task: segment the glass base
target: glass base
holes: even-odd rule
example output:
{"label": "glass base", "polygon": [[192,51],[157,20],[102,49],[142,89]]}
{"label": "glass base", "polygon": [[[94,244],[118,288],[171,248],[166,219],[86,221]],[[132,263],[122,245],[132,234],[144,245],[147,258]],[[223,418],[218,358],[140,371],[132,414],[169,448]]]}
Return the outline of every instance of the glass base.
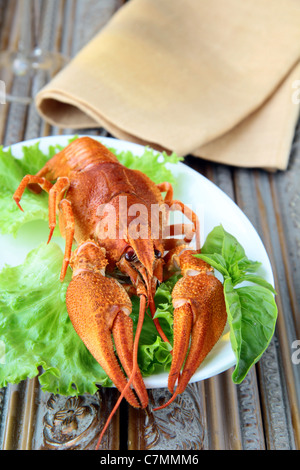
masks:
{"label": "glass base", "polygon": [[[8,51],[0,52],[0,69],[3,69],[9,72],[15,77],[27,77],[32,79],[40,71],[48,72],[50,77],[56,73],[65,66],[68,61],[66,57],[58,53],[46,52],[38,48],[37,48],[27,54],[19,51]],[[34,97],[20,95],[16,92],[6,93],[6,100],[10,102],[18,102],[24,104],[30,104]]]}

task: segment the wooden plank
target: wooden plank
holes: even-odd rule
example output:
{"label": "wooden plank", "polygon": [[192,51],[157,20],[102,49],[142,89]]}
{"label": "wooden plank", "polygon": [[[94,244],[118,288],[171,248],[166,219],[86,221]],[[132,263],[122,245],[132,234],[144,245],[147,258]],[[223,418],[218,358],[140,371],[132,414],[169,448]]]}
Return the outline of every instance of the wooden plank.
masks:
{"label": "wooden plank", "polygon": [[264,434],[264,427],[261,410],[261,406],[259,392],[257,382],[257,377],[255,368],[252,368],[242,383],[237,386],[237,390],[239,405],[238,403],[241,425],[242,447],[245,450],[265,450],[266,448]]}
{"label": "wooden plank", "polygon": [[[280,377],[273,376],[272,384],[273,386],[273,394],[270,385],[265,386],[266,393],[272,394],[272,401],[275,402],[277,393],[281,400],[281,407],[289,408],[289,412],[285,412],[285,419],[283,418],[284,410],[279,410],[279,405],[271,407],[274,413],[274,425],[276,425],[276,432],[272,429],[272,446],[279,447],[293,448],[295,444],[293,434],[294,433],[299,436],[299,428],[300,422],[296,423],[291,414],[291,407],[297,407],[299,417],[299,402],[297,399],[297,387],[299,392],[300,376],[300,369],[291,362],[291,344],[296,335],[295,326],[293,322],[293,314],[291,300],[288,294],[287,281],[284,271],[284,265],[283,254],[280,243],[279,233],[270,183],[273,177],[263,173],[259,173],[257,180],[257,193],[263,195],[264,205],[262,216],[265,221],[264,232],[266,244],[271,245],[270,250],[273,268],[275,273],[278,298],[279,315],[276,334],[273,342],[265,355],[261,365],[269,364],[268,376],[274,371],[275,363],[275,353],[279,364],[275,367],[279,370]],[[276,385],[276,380],[280,380],[283,396]],[[280,347],[276,347],[276,338],[278,340]],[[291,425],[294,420],[295,428]],[[267,358],[271,352],[271,359]],[[282,437],[286,432],[285,439]]]}
{"label": "wooden plank", "polygon": [[288,294],[291,300],[291,304],[293,319],[296,331],[296,337],[300,339],[300,292],[299,288],[300,282],[300,192],[299,184],[300,172],[300,123],[296,131],[291,153],[290,163],[287,172],[279,172],[271,178],[271,184],[272,195],[274,202],[274,209],[277,222],[279,242],[283,256],[284,270],[285,277],[287,281]]}
{"label": "wooden plank", "polygon": [[242,440],[240,420],[238,408],[238,399],[236,386],[232,383],[231,376],[232,371],[227,371],[223,373],[204,381],[205,387],[207,391],[206,395],[207,407],[207,419],[208,421],[207,430],[209,445],[208,449],[215,450],[242,450]]}
{"label": "wooden plank", "polygon": [[[258,367],[262,400],[262,409],[265,419],[265,429],[268,449],[290,449],[295,447],[289,405],[289,397],[287,396],[285,384],[288,377],[290,386],[288,390],[290,398],[295,396],[295,382],[292,371],[290,357],[287,351],[288,337],[284,317],[290,315],[290,309],[289,298],[285,295],[286,289],[281,252],[278,240],[278,232],[276,228],[276,221],[269,181],[272,176],[263,171],[236,170],[235,176],[237,200],[239,205],[253,223],[264,242],[272,263],[277,290],[280,294],[277,299],[279,312],[277,332],[267,351],[262,357]],[[282,375],[281,364],[282,359],[285,363],[285,372],[288,371],[284,379]],[[280,340],[280,353],[275,344],[276,338]],[[272,375],[272,381],[267,379]],[[281,283],[277,282],[280,276]],[[270,354],[272,360],[268,359]],[[280,354],[282,348],[283,354]]]}

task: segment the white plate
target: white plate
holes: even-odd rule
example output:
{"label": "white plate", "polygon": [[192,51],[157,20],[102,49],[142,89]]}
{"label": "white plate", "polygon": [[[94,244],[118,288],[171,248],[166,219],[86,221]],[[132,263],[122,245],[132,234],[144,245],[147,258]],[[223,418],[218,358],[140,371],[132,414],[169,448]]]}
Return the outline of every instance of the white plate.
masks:
{"label": "white plate", "polygon": [[[262,241],[250,221],[233,201],[215,185],[204,177],[184,164],[167,164],[174,175],[178,183],[174,185],[174,197],[182,201],[198,213],[200,220],[202,242],[213,227],[222,224],[225,229],[236,237],[245,249],[247,255],[250,259],[262,262],[262,268],[260,274],[264,276],[267,281],[274,286],[274,281],[270,262]],[[0,269],[4,264],[17,265],[24,260],[27,253],[41,242],[48,239],[48,228],[46,223],[42,222],[28,223],[20,229],[16,238],[10,235],[0,235],[0,252],[1,256],[0,263]],[[192,378],[190,382],[196,382],[211,377],[228,369],[234,365],[236,361],[230,343],[228,326],[222,336],[213,349],[208,355]],[[16,157],[22,157],[22,147],[31,145],[40,140],[40,149],[46,152],[51,144],[67,145],[69,140],[73,136],[50,136],[19,143],[12,146],[12,154]],[[98,139],[105,145],[120,151],[125,150],[131,151],[136,155],[143,155],[144,147],[131,143],[110,138],[99,137]],[[160,373],[144,379],[147,388],[162,388],[167,386],[168,373]],[[63,240],[60,241],[61,247],[63,247]],[[55,242],[59,241],[56,237]]]}

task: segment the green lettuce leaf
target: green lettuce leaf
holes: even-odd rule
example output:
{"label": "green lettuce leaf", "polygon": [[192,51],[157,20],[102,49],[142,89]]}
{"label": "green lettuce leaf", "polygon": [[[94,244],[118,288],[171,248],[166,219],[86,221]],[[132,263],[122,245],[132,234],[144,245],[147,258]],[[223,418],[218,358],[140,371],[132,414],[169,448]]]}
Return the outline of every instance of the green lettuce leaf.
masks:
{"label": "green lettuce leaf", "polygon": [[23,146],[22,150],[23,154],[21,159],[15,158],[12,154],[11,149],[5,150],[0,145],[0,209],[1,213],[0,226],[0,230],[2,234],[10,233],[16,235],[20,227],[26,223],[35,220],[48,220],[48,196],[44,191],[37,195],[27,190],[24,192],[21,204],[25,212],[20,211],[12,197],[23,177],[27,174],[36,174],[45,164],[60,148],[57,146],[50,146],[46,155],[39,149],[39,142],[36,143],[30,146]]}
{"label": "green lettuce leaf", "polygon": [[[173,340],[173,308],[171,295],[173,288],[179,277],[180,276],[172,276],[169,280],[161,284],[157,289],[155,296],[156,312],[154,317],[159,319],[160,324],[170,343],[163,342],[161,338],[157,334],[156,328],[149,312],[146,314],[141,334],[139,343],[138,360],[139,366],[143,376],[149,376],[153,374],[169,370],[172,358],[171,352]],[[138,320],[139,306],[139,301],[137,297],[132,297],[133,311],[131,315],[133,319],[135,332]]]}
{"label": "green lettuce leaf", "polygon": [[27,377],[31,378],[39,374],[39,366],[44,370],[39,379],[44,391],[72,395],[79,393],[96,393],[96,384],[111,385],[104,371],[91,355],[76,333],[67,314],[65,300],[66,289],[71,278],[71,273],[69,269],[65,281],[61,284],[59,277],[63,256],[61,249],[54,243],[47,245],[43,243],[28,254],[26,260],[21,265],[14,267],[5,266],[0,275],[0,341],[4,344],[5,356],[4,362],[0,367],[0,388],[9,383],[17,383]]}
{"label": "green lettuce leaf", "polygon": [[[225,231],[220,224],[209,233],[201,250],[201,254],[196,256],[204,260],[221,273],[224,278],[224,293],[230,331],[230,337],[232,348],[235,354],[237,361],[232,377],[234,383],[240,383],[245,377],[250,369],[259,359],[268,346],[274,333],[278,313],[274,297],[276,293],[272,285],[262,277],[258,275],[257,271],[260,267],[260,263],[248,259],[244,249],[234,236]],[[251,284],[236,288],[237,284],[246,283]]]}
{"label": "green lettuce leaf", "polygon": [[153,181],[158,184],[167,181],[175,185],[176,181],[171,171],[166,166],[167,163],[176,164],[184,158],[178,156],[173,152],[170,156],[165,152],[159,153],[150,148],[146,147],[141,157],[135,155],[129,151],[117,151],[111,147],[110,149],[117,157],[120,162],[126,167],[139,170],[144,173]]}

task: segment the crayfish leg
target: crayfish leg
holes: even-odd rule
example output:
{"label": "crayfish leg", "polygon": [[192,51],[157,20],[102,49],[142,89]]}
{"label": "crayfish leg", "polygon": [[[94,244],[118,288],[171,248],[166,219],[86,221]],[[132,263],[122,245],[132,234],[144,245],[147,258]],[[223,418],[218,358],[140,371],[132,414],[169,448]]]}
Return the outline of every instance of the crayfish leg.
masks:
{"label": "crayfish leg", "polygon": [[41,192],[39,191],[44,190],[49,193],[53,185],[48,180],[43,177],[41,177],[34,175],[27,175],[25,176],[24,176],[15,192],[13,196],[13,198],[15,201],[20,210],[24,211],[23,210],[20,204],[20,201],[25,190],[27,186],[32,186],[28,188],[35,193]]}
{"label": "crayfish leg", "polygon": [[69,182],[69,178],[65,177],[59,177],[52,187],[49,192],[49,227],[50,231],[48,241],[47,243],[49,243],[52,237],[56,224],[56,213],[58,205],[69,187],[70,183]]}
{"label": "crayfish leg", "polygon": [[60,280],[63,281],[65,277],[70,260],[71,256],[73,240],[74,240],[75,224],[73,212],[71,202],[64,198],[59,204],[60,214],[60,231],[64,234],[66,242],[65,247],[63,263],[60,276]]}

